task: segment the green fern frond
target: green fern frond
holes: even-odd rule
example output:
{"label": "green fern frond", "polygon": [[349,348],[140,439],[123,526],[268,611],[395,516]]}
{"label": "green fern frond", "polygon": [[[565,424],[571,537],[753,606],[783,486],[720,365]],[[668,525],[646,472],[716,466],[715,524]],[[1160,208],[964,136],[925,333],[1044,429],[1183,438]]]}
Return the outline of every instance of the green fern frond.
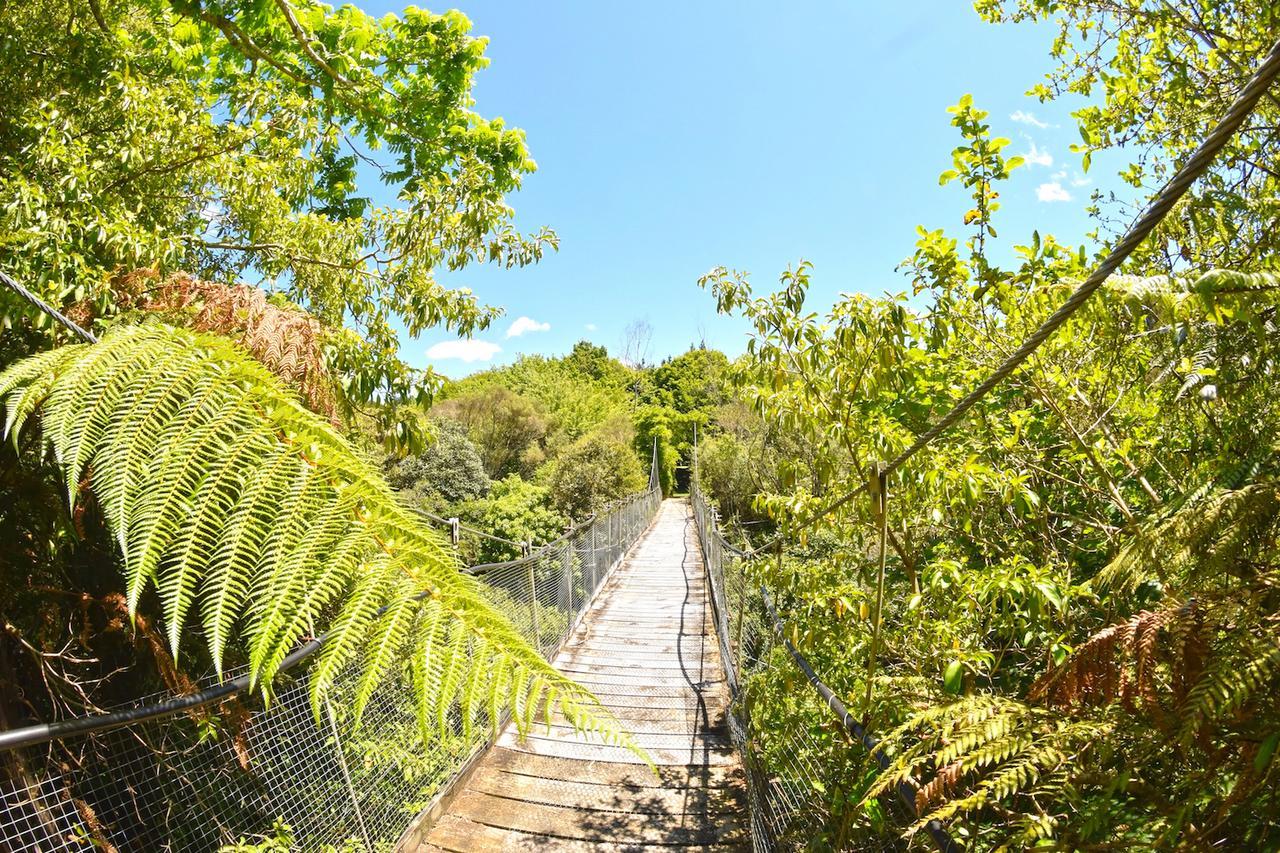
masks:
{"label": "green fern frond", "polygon": [[1261,636],[1245,636],[1234,653],[1218,655],[1189,691],[1182,708],[1182,723],[1181,734],[1184,741],[1190,741],[1207,723],[1227,717],[1240,708],[1280,675],[1280,638],[1275,631],[1264,630]]}
{"label": "green fern frond", "polygon": [[156,324],[112,328],[97,344],[67,346],[25,359],[0,374],[6,434],[14,434],[37,412],[73,503],[86,476],[119,549],[129,611],[134,615],[145,590],[156,589],[174,656],[192,622],[198,622],[219,673],[233,636],[244,639],[252,682],[265,694],[285,656],[305,638],[327,628],[328,636],[312,667],[312,699],[317,713],[340,672],[354,661],[360,670],[353,705],[357,717],[396,660],[409,661],[424,731],[445,729],[452,708],[460,711],[464,728],[511,707],[519,730],[527,731],[541,707],[558,712],[580,729],[608,732],[616,742],[642,753],[591,694],[556,671],[487,599],[477,581],[459,572],[446,542],[399,502],[376,470],[362,460],[330,424],[304,407],[271,372],[226,339]]}
{"label": "green fern frond", "polygon": [[1199,489],[1165,513],[1161,518],[1137,531],[1132,538],[1096,576],[1095,583],[1102,589],[1131,593],[1153,571],[1167,584],[1203,579],[1216,580],[1252,542],[1275,528],[1280,519],[1280,484],[1267,480],[1240,485],[1238,481],[1257,472],[1257,462],[1248,462],[1219,480],[1215,485]]}
{"label": "green fern frond", "polygon": [[[916,798],[917,820],[907,831],[908,837],[922,829],[932,820],[949,821],[968,816],[1001,801],[1057,794],[1067,779],[1063,771],[1077,754],[1109,730],[1109,723],[1092,720],[1075,720],[1016,701],[993,696],[975,696],[918,712],[885,740],[898,750],[897,760],[872,783],[863,802],[877,796],[903,780],[922,785]],[[1029,836],[1043,837],[1054,830],[1053,819],[1031,821],[1020,829]],[[925,768],[940,768],[931,779],[914,775]]]}

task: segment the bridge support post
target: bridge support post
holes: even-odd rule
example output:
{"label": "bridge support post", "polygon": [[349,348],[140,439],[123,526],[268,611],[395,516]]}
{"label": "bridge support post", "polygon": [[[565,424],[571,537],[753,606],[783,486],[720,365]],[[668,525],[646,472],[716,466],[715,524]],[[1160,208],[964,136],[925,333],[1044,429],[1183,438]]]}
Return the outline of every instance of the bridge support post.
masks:
{"label": "bridge support post", "polygon": [[528,581],[530,597],[529,602],[533,643],[540,653],[542,652],[542,645],[539,626],[536,574],[538,559],[529,557],[529,547],[527,543],[523,548],[528,562]]}
{"label": "bridge support post", "polygon": [[598,588],[599,580],[599,556],[597,552],[597,537],[596,533],[598,525],[598,516],[592,520],[590,528],[590,543],[591,585],[592,593]]}
{"label": "bridge support post", "polygon": [[570,542],[566,542],[563,547],[562,552],[563,573],[567,606],[566,611],[572,625],[574,612],[573,579],[573,547]]}

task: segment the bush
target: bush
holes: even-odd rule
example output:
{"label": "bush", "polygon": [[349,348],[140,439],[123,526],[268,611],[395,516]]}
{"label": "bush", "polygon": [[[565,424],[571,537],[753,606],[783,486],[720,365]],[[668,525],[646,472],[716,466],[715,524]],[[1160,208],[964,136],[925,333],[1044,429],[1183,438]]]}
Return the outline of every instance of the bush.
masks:
{"label": "bush", "polygon": [[437,406],[434,411],[463,425],[482,458],[486,474],[495,481],[514,473],[529,475],[533,469],[524,468],[529,460],[540,458],[542,444],[547,432],[547,423],[537,405],[530,400],[503,387],[491,386],[446,401]]}
{"label": "bush", "polygon": [[744,444],[732,434],[722,434],[711,437],[700,444],[698,455],[698,474],[702,489],[717,501],[723,515],[743,519],[752,518],[752,503],[758,488],[752,473],[752,461]]}
{"label": "bush", "polygon": [[627,443],[599,435],[592,435],[570,446],[548,467],[547,480],[553,507],[571,518],[580,519],[600,510],[608,503],[639,491],[645,487],[646,479],[634,452]]}
{"label": "bush", "polygon": [[[568,519],[550,506],[549,489],[523,480],[517,476],[511,475],[494,483],[487,498],[466,503],[457,508],[458,516],[470,526],[513,541],[540,544],[556,538],[568,525]],[[518,547],[478,537],[465,555],[473,562],[495,562],[520,556]]]}
{"label": "bush", "polygon": [[467,437],[462,425],[443,418],[435,423],[435,439],[422,454],[392,461],[388,466],[387,477],[392,487],[408,493],[413,500],[432,509],[439,509],[448,504],[480,498],[488,493],[491,485],[478,450]]}

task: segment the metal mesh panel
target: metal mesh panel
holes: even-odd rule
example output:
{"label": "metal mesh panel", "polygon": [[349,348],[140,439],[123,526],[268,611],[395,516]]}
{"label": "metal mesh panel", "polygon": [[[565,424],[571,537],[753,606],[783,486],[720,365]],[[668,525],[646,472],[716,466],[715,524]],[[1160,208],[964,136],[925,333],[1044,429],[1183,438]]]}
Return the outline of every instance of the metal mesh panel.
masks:
{"label": "metal mesh panel", "polygon": [[[174,716],[15,751],[8,780],[0,779],[0,852],[15,853],[102,849],[124,851],[203,851],[270,832],[276,820],[288,824],[296,849],[344,848],[390,850],[422,810],[444,790],[493,733],[492,721],[482,720],[466,732],[455,707],[449,735],[423,742],[408,681],[388,680],[372,698],[357,729],[342,698],[354,684],[354,669],[341,679],[318,719],[312,710],[305,675],[278,681],[269,707],[244,696]],[[661,492],[653,489],[626,500],[522,559],[470,569],[485,586],[492,601],[549,660],[556,655],[611,570],[652,519],[661,501]],[[147,697],[139,706],[168,697]]]}
{"label": "metal mesh panel", "polygon": [[[847,780],[867,771],[866,752],[850,741],[838,727],[830,710],[821,701],[776,636],[758,586],[748,581],[742,552],[726,542],[719,532],[716,512],[695,488],[693,495],[694,511],[711,588],[719,644],[733,698],[729,716],[730,731],[746,772],[753,847],[756,851],[807,849],[816,837],[839,838],[839,816],[833,812],[830,793],[847,788]],[[752,704],[752,684],[795,684],[783,702],[772,703],[766,710]]]}

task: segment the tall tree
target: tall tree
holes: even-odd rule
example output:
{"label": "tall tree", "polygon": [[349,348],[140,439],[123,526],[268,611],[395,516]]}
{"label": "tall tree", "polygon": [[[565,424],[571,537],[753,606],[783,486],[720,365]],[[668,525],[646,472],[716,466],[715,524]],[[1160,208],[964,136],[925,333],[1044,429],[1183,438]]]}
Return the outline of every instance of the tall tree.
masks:
{"label": "tall tree", "polygon": [[[82,320],[111,316],[121,307],[109,281],[118,270],[154,266],[164,272],[180,268],[213,281],[256,280],[307,310],[325,326],[328,360],[351,406],[424,399],[436,381],[399,360],[398,325],[413,335],[438,324],[465,334],[485,327],[498,312],[465,290],[449,290],[438,282],[435,271],[480,261],[512,266],[535,262],[557,240],[548,230],[527,237],[515,232],[506,198],[535,167],[521,132],[471,110],[473,76],[488,62],[464,15],[416,9],[375,19],[351,5],[338,9],[310,0],[221,0],[199,3],[158,0],[37,0],[0,5],[0,233],[0,264],[58,306],[72,306]],[[0,295],[0,320],[46,325],[5,292]],[[396,203],[377,207],[367,196],[371,181],[393,188]]]}
{"label": "tall tree", "polygon": [[[1280,7],[1269,0],[1159,0],[979,0],[974,7],[988,21],[1053,21],[1057,32],[1049,50],[1059,65],[1029,92],[1043,101],[1084,94],[1093,101],[1074,112],[1082,141],[1074,146],[1087,170],[1096,151],[1116,151],[1128,160],[1121,174],[1140,197],[1156,190],[1191,153],[1225,111],[1280,35]],[[1280,96],[1272,93],[1263,98],[1252,117],[1216,158],[1212,168],[1134,258],[1133,269],[1155,273],[1215,267],[1273,267],[1280,241],[1272,224],[1280,181]],[[1130,198],[1098,197],[1095,208],[1112,234],[1131,218]]]}

